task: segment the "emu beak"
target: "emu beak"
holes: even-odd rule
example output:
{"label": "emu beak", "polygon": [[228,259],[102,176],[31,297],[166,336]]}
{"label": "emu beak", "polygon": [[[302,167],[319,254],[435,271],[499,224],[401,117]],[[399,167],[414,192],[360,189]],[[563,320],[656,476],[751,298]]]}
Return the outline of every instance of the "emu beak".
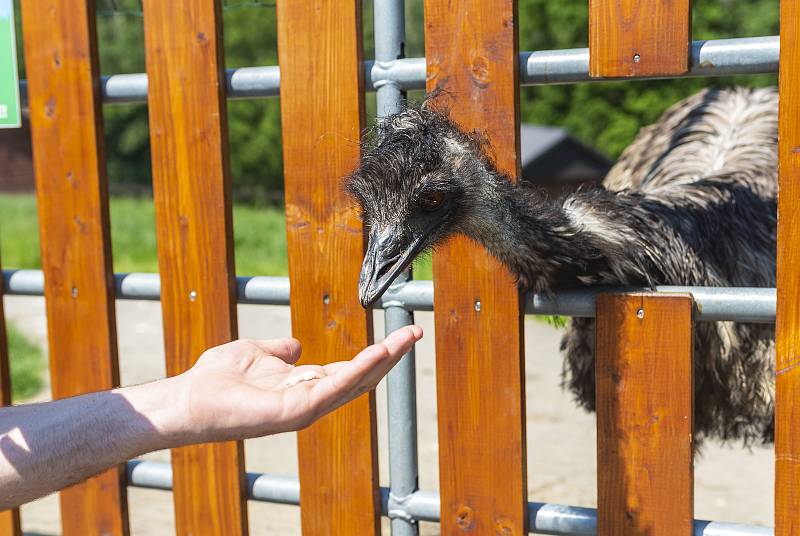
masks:
{"label": "emu beak", "polygon": [[416,255],[421,249],[430,231],[425,232],[414,238],[410,244],[404,244],[402,233],[395,225],[384,228],[374,228],[370,231],[367,249],[362,266],[359,282],[359,295],[362,306],[368,308],[375,304],[386,291],[397,276],[401,274],[412,262]]}

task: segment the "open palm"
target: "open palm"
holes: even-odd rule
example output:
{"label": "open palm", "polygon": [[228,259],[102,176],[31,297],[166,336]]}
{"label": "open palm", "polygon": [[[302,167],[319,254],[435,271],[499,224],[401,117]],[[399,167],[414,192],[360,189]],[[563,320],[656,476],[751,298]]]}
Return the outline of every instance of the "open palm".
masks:
{"label": "open palm", "polygon": [[394,332],[381,342],[368,347],[350,360],[321,365],[295,365],[301,354],[301,344],[295,339],[255,340],[239,340],[207,350],[183,377],[189,384],[187,405],[194,432],[202,435],[201,441],[211,441],[260,436],[304,428],[318,418],[373,388],[422,335],[421,327],[409,326]]}

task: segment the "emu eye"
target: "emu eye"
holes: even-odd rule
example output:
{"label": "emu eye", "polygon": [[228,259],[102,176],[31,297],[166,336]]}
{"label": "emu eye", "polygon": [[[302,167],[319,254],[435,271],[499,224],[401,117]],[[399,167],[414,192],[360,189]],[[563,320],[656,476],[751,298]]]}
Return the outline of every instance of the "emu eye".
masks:
{"label": "emu eye", "polygon": [[420,206],[424,211],[431,212],[439,209],[442,205],[445,199],[445,194],[440,191],[431,191],[423,194],[420,198]]}

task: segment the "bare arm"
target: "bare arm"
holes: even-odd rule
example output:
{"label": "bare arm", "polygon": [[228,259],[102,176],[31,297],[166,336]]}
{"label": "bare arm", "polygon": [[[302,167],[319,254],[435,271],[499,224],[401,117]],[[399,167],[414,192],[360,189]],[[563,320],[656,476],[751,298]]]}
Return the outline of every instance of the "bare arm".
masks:
{"label": "bare arm", "polygon": [[0,409],[0,510],[19,505],[94,475],[109,467],[149,451],[203,442],[250,438],[303,428],[321,416],[373,388],[422,334],[421,328],[414,326],[396,331],[381,343],[368,347],[351,360],[322,366],[312,365],[294,366],[300,355],[300,344],[294,339],[262,341],[237,341],[208,350],[189,371],[178,376],[145,384],[55,401]]}

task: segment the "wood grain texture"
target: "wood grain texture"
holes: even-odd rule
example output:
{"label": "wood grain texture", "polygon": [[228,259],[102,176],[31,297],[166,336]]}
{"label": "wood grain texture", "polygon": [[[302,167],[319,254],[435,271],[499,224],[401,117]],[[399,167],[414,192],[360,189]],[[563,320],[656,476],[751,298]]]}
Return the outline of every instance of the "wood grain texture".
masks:
{"label": "wood grain texture", "polygon": [[693,520],[693,365],[692,361],[693,301],[689,295],[663,295],[633,293],[600,295],[597,301],[596,357],[598,469],[598,536],[691,536]]}
{"label": "wood grain texture", "polygon": [[[480,247],[463,237],[456,237],[434,255],[437,384],[442,534],[527,534],[526,504],[527,500],[525,430],[524,351],[520,294],[509,271]],[[468,130],[476,130],[490,139],[498,166],[515,178],[519,175],[518,126],[518,78],[516,16],[516,1],[472,0],[456,3],[445,0],[427,0],[425,7],[425,22],[428,92],[440,87],[445,90],[434,105],[449,107],[452,118]]]}
{"label": "wood grain texture", "polygon": [[689,72],[689,57],[691,10],[691,0],[589,0],[589,11],[590,76],[614,78],[623,77],[675,75]]}
{"label": "wood grain texture", "polygon": [[[4,315],[3,302],[4,289],[3,278],[0,276],[0,406],[10,406],[12,402],[7,333]],[[0,511],[0,536],[22,536],[20,520],[19,509],[9,509],[11,510]]]}
{"label": "wood grain texture", "polygon": [[[178,2],[144,0],[145,41],[149,89],[148,99],[162,307],[168,375],[176,375],[191,367],[205,349],[230,341],[237,337],[235,279],[233,255],[231,190],[229,172],[224,63],[222,48],[222,22],[220,0],[185,0]],[[243,450],[241,442],[225,442],[175,449],[172,453],[177,534],[242,534],[247,532],[247,517]]]}
{"label": "wood grain texture", "polygon": [[20,515],[18,509],[9,509],[11,510],[0,511],[0,536],[22,536]]}
{"label": "wood grain texture", "polygon": [[[359,305],[357,285],[364,248],[363,230],[350,201],[343,194],[341,178],[353,170],[359,157],[359,134],[364,125],[362,65],[361,6],[360,0],[279,0],[278,5],[278,44],[281,75],[281,101],[287,229],[293,334],[304,344],[303,362],[326,362],[349,359],[372,340],[371,314]],[[369,393],[340,409],[298,435],[302,530],[304,535],[380,535],[376,429],[374,393]]]}
{"label": "wood grain texture", "polygon": [[[46,298],[51,381],[54,399],[115,387],[119,381],[116,343],[113,280],[111,256],[103,127],[100,96],[94,2],[83,0],[23,0],[22,5],[23,29],[41,246]],[[120,535],[128,533],[124,467],[117,467],[62,491],[60,498],[63,535],[103,534]]]}
{"label": "wood grain texture", "polygon": [[796,1],[782,0],[780,16],[779,135],[779,182],[778,217],[776,351],[775,480],[775,536],[792,536],[800,534],[800,426],[800,362],[800,42],[800,6]]}

